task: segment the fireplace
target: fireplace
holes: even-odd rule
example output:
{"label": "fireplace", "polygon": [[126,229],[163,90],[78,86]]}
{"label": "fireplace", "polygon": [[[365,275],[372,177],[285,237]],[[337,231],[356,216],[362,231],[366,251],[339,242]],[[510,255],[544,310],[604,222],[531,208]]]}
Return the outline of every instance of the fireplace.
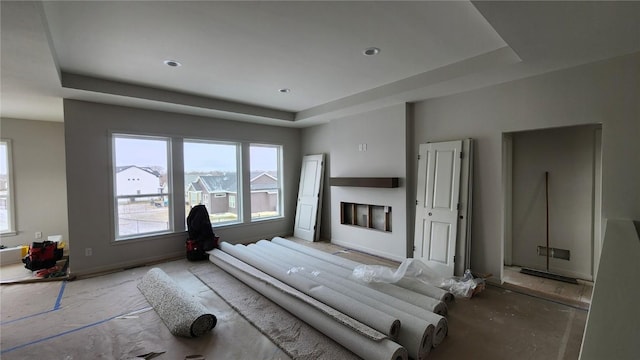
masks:
{"label": "fireplace", "polygon": [[390,206],[354,203],[348,202],[340,202],[340,218],[341,224],[361,227],[369,229],[387,232],[391,232],[392,225],[391,220],[392,219],[391,214],[392,209]]}

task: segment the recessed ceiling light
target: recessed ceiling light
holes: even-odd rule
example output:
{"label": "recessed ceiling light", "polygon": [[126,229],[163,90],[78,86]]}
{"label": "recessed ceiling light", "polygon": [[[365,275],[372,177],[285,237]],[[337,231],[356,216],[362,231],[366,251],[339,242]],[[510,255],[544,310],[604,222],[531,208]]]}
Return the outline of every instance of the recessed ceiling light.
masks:
{"label": "recessed ceiling light", "polygon": [[179,67],[183,65],[179,62],[174,60],[165,60],[164,63],[165,64],[168,66],[173,67]]}
{"label": "recessed ceiling light", "polygon": [[291,90],[288,88],[282,88],[278,90],[280,93],[289,93]]}
{"label": "recessed ceiling light", "polygon": [[368,47],[370,48],[366,48],[363,52],[364,55],[368,56],[372,56],[378,54],[380,51],[380,49],[376,47]]}

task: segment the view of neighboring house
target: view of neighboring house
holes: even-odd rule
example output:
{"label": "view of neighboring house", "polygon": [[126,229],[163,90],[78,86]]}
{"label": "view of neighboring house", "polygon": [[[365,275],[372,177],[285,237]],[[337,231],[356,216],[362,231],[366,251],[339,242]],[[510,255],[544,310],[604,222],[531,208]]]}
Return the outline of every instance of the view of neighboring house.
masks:
{"label": "view of neighboring house", "polygon": [[[211,175],[198,175],[195,179],[190,182],[186,182],[186,201],[189,206],[201,204],[206,206],[210,214],[221,214],[225,213],[238,214],[237,191],[238,186],[236,173],[226,173]],[[255,213],[276,210],[278,201],[277,183],[278,185],[277,174],[274,172],[258,172],[252,173],[250,179],[252,212]],[[194,176],[192,173],[188,176]]]}
{"label": "view of neighboring house", "polygon": [[205,205],[210,214],[232,213],[237,215],[237,206],[236,202],[237,192],[237,184],[235,175],[219,174],[221,175],[200,175],[193,181],[187,185],[186,193],[187,201],[190,206],[201,204]]}
{"label": "view of neighboring house", "polygon": [[269,211],[275,211],[277,207],[278,201],[277,173],[273,172],[261,172],[259,173],[252,173],[250,182],[252,211],[254,213]]}
{"label": "view of neighboring house", "polygon": [[146,167],[139,167],[135,165],[116,167],[116,181],[117,193],[119,196],[128,195],[134,195],[155,194],[162,193],[161,174],[153,169]]}

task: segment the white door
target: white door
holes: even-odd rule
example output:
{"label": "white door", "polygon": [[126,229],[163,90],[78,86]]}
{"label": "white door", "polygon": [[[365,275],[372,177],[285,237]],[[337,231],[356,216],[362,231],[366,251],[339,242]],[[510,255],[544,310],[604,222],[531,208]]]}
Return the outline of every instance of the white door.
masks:
{"label": "white door", "polygon": [[447,277],[454,275],[454,260],[456,252],[457,225],[460,189],[460,171],[462,144],[462,140],[437,143],[420,144],[419,150],[417,199],[416,204],[416,224],[414,246],[414,257],[420,259],[443,276]]}
{"label": "white door", "polygon": [[323,176],[324,154],[310,155],[304,156],[302,165],[294,230],[294,236],[309,241],[316,241],[319,237],[319,233],[320,216],[317,216],[321,210],[322,188]]}

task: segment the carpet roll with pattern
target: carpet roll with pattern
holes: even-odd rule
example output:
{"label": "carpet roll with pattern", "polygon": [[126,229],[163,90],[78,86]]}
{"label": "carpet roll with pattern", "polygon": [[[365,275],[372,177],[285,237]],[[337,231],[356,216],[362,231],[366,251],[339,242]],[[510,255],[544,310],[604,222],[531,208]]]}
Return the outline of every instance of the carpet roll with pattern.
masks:
{"label": "carpet roll with pattern", "polygon": [[183,289],[178,284],[159,268],[153,268],[145,274],[138,285],[138,288],[148,301],[173,335],[185,337],[197,337],[203,335],[213,329],[217,322],[217,318],[212,314],[199,302],[197,298]]}

